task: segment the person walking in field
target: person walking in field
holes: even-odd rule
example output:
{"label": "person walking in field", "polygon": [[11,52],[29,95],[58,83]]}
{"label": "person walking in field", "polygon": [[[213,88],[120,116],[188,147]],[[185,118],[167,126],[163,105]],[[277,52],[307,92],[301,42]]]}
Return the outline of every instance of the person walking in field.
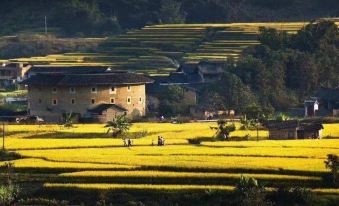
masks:
{"label": "person walking in field", "polygon": [[162,142],[162,146],[165,146],[165,139],[162,137],[161,136]]}
{"label": "person walking in field", "polygon": [[123,138],[123,142],[125,148],[126,147],[128,146],[128,143],[126,138]]}
{"label": "person walking in field", "polygon": [[131,147],[132,145],[132,140],[130,139],[128,139],[128,147]]}
{"label": "person walking in field", "polygon": [[162,137],[158,136],[158,146],[162,145],[161,144],[161,138]]}
{"label": "person walking in field", "polygon": [[158,136],[158,146],[164,146],[165,141],[163,137],[162,136]]}

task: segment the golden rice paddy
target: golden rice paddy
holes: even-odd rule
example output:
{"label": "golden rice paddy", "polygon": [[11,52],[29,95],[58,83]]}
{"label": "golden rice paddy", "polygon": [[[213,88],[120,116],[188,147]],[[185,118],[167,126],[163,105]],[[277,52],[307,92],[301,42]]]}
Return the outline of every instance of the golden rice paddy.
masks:
{"label": "golden rice paddy", "polygon": [[[251,176],[266,183],[267,187],[274,187],[291,184],[301,186],[310,187],[315,192],[323,194],[338,194],[338,189],[323,187],[322,175],[328,171],[323,164],[327,154],[339,154],[339,140],[333,137],[339,137],[339,124],[324,124],[324,136],[331,136],[331,139],[309,140],[267,140],[268,132],[263,130],[259,131],[260,141],[256,141],[256,131],[244,131],[238,130],[231,134],[233,141],[215,141],[214,134],[210,127],[217,123],[210,122],[208,123],[188,123],[182,124],[160,123],[134,123],[129,133],[132,137],[134,133],[143,132],[146,136],[133,140],[133,146],[129,148],[123,147],[122,139],[112,139],[102,124],[76,124],[73,128],[67,129],[59,125],[6,125],[6,134],[5,145],[8,150],[14,151],[21,155],[21,159],[13,160],[18,181],[23,182],[41,183],[45,189],[118,190],[205,190],[209,189],[218,190],[232,190],[241,175]],[[159,134],[166,139],[166,146],[152,146],[152,142],[155,143]],[[186,139],[199,138],[205,139],[200,145],[190,145]],[[248,141],[239,141],[248,134],[253,137]],[[35,179],[36,175],[41,178]]]}

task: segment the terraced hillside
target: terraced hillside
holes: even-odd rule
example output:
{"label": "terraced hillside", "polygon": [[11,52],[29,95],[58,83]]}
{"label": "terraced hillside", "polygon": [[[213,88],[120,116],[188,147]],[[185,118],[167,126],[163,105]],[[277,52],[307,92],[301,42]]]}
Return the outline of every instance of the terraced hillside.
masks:
{"label": "terraced hillside", "polygon": [[53,55],[49,55],[45,57],[38,57],[11,59],[12,62],[27,62],[35,64],[68,65],[107,65],[117,69],[123,69],[147,73],[157,75],[165,74],[176,69],[179,63],[186,62],[197,62],[201,60],[206,60],[222,62],[231,57],[237,59],[241,54],[242,50],[250,45],[258,44],[257,38],[258,28],[264,26],[286,31],[291,33],[295,32],[306,24],[302,22],[291,22],[289,23],[245,23],[223,24],[174,24],[147,26],[139,30],[133,30],[121,35],[111,37],[99,46],[96,53],[70,53]]}

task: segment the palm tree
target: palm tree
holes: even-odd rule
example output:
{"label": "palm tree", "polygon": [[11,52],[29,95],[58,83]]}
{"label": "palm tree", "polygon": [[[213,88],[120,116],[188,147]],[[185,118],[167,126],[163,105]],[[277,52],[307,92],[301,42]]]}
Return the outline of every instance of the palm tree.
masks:
{"label": "palm tree", "polygon": [[69,114],[65,114],[65,118],[64,127],[69,128],[73,127],[73,114],[71,111]]}
{"label": "palm tree", "polygon": [[279,113],[279,114],[276,118],[277,121],[287,121],[291,119],[286,115],[282,113]]}
{"label": "palm tree", "polygon": [[112,132],[112,137],[116,137],[119,135],[124,133],[128,131],[131,125],[131,124],[126,116],[127,115],[122,115],[114,117],[112,121],[108,121],[105,126],[106,127],[108,128],[107,133]]}
{"label": "palm tree", "polygon": [[217,124],[219,125],[216,127],[210,127],[211,129],[216,130],[216,137],[223,140],[227,140],[231,132],[235,131],[236,129],[235,125],[233,124],[227,125],[227,122],[224,120],[218,120]]}

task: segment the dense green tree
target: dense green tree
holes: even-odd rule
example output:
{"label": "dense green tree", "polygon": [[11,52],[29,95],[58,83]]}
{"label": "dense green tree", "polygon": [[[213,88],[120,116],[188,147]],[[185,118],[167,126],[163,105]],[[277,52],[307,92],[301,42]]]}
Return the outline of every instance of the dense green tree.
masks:
{"label": "dense green tree", "polygon": [[339,40],[338,39],[338,28],[333,21],[321,21],[319,22],[312,22],[308,24],[303,28],[295,35],[292,36],[292,42],[291,44],[292,48],[298,49],[298,50],[306,52],[314,52],[318,49],[326,47],[328,47],[328,44],[338,44]]}
{"label": "dense green tree", "polygon": [[[94,1],[86,2],[79,0],[72,0],[60,3],[58,6],[59,8],[58,10],[54,10],[55,14],[52,14],[53,18],[52,21],[55,26],[63,27],[67,33],[81,33],[90,34],[95,31],[97,25],[99,25],[101,20],[102,20],[102,16],[98,7],[97,3]],[[58,18],[54,17],[58,16]]]}
{"label": "dense green tree", "polygon": [[269,201],[267,197],[267,193],[265,187],[258,183],[259,182],[255,179],[250,177],[241,176],[240,179],[239,183],[235,186],[236,202],[241,206],[272,206],[273,204]]}
{"label": "dense green tree", "polygon": [[167,99],[168,101],[177,102],[181,101],[184,95],[184,90],[181,86],[175,85],[171,85],[169,86],[161,86],[158,90],[158,97],[161,99]]}
{"label": "dense green tree", "polygon": [[261,6],[267,8],[273,9],[277,9],[291,6],[295,1],[296,0],[250,0],[250,3],[257,6]]}
{"label": "dense green tree", "polygon": [[[256,97],[249,87],[245,85],[239,77],[231,73],[225,73],[219,81],[207,86],[204,91],[202,96],[210,97],[212,95],[216,101],[213,109],[234,109],[237,111],[242,111],[247,106],[253,104],[257,104],[257,99]],[[204,98],[205,100],[202,104],[212,106],[213,99],[208,98]],[[215,93],[211,93],[212,90]]]}
{"label": "dense green tree", "polygon": [[286,86],[291,89],[298,90],[300,94],[304,95],[309,92],[313,91],[317,86],[318,85],[319,73],[315,63],[314,60],[313,56],[308,55],[308,54],[297,52],[293,52],[289,57],[286,67]]}
{"label": "dense green tree", "polygon": [[224,97],[219,94],[219,93],[212,90],[211,91],[209,86],[207,86],[205,91],[204,91],[202,96],[200,100],[199,98],[199,103],[205,108],[212,111],[215,110],[222,110],[226,109]]}
{"label": "dense green tree", "polygon": [[[240,1],[232,0],[124,0],[31,0],[1,0],[0,7],[4,8],[0,14],[0,18],[1,34],[13,34],[25,30],[43,30],[44,22],[44,17],[47,16],[48,22],[48,26],[52,29],[56,28],[61,34],[72,35],[78,34],[91,35],[99,35],[110,34],[120,31],[113,29],[117,23],[123,29],[138,28],[146,25],[159,23],[159,18],[164,23],[184,22],[185,18],[187,23],[201,23],[242,21],[271,21],[272,18],[282,20],[299,20],[315,18],[325,16],[334,16],[338,14],[338,9],[336,0],[311,0],[306,3],[301,0],[244,0]],[[305,32],[304,38],[297,40],[304,41],[310,38]],[[273,18],[271,9],[275,9]]]}
{"label": "dense green tree", "polygon": [[234,124],[228,124],[227,121],[221,119],[217,121],[217,127],[209,127],[213,130],[216,130],[215,137],[221,140],[228,140],[230,133],[236,130],[236,128]]}
{"label": "dense green tree", "polygon": [[245,57],[241,58],[236,65],[230,69],[233,73],[240,77],[245,84],[250,86],[252,90],[258,94],[260,104],[264,108],[273,107],[278,110],[284,110],[288,108],[302,103],[306,97],[313,94],[316,89],[322,86],[331,87],[338,87],[339,71],[337,68],[338,63],[338,30],[336,25],[330,21],[323,20],[318,22],[312,22],[295,34],[289,34],[272,29],[261,28],[259,38],[261,44],[247,49],[244,52]]}
{"label": "dense green tree", "polygon": [[159,111],[161,111],[161,115],[169,116],[173,116],[181,114],[185,114],[188,113],[189,106],[182,102],[182,100],[184,96],[184,89],[180,86],[174,85],[170,85],[172,86],[162,86],[158,89],[157,94],[158,99],[160,100],[159,107]]}
{"label": "dense green tree", "polygon": [[261,27],[259,29],[259,36],[258,38],[261,44],[264,45],[268,46],[271,49],[275,50],[285,48],[289,43],[289,37],[287,33],[288,32],[279,32],[275,29],[271,28]]}
{"label": "dense green tree", "polygon": [[184,23],[185,21],[185,15],[186,15],[182,8],[182,4],[180,1],[172,0],[161,0],[161,7],[159,13],[159,20],[163,23]]}
{"label": "dense green tree", "polygon": [[327,160],[324,161],[326,168],[330,169],[331,171],[332,176],[333,180],[333,184],[336,185],[337,181],[337,175],[339,167],[339,159],[337,155],[333,154],[328,154],[327,156]]}
{"label": "dense green tree", "polygon": [[184,0],[183,3],[184,10],[187,12],[187,22],[191,23],[198,22],[202,22],[200,23],[207,22],[207,23],[214,22],[223,22],[227,21],[228,16],[229,6],[228,4],[229,0]]}

